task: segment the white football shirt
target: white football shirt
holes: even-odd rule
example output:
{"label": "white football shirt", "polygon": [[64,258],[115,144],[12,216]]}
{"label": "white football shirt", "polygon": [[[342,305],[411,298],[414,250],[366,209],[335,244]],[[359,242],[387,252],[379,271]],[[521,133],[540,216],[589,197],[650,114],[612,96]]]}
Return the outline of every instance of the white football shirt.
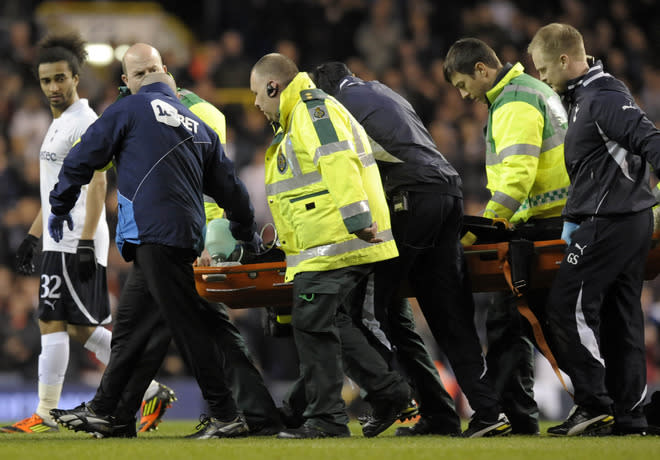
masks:
{"label": "white football shirt", "polygon": [[[40,151],[40,185],[43,226],[43,250],[60,252],[75,253],[83,229],[86,209],[87,185],[82,187],[80,196],[71,212],[74,225],[73,230],[69,230],[68,225],[64,223],[62,240],[57,244],[48,233],[48,218],[51,212],[49,200],[49,195],[58,180],[58,176],[64,160],[72,146],[98,117],[96,113],[90,108],[87,99],[79,99],[64,111],[61,116],[53,120],[43,141]],[[109,234],[104,205],[94,237],[95,252],[98,263],[106,267],[109,247]]]}

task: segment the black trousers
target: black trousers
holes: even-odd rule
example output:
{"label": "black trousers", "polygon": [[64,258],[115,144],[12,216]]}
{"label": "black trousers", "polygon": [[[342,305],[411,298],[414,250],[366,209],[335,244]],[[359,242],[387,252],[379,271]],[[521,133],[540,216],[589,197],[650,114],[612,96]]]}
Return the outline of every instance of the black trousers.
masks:
{"label": "black trousers", "polygon": [[446,432],[460,433],[461,428],[460,419],[456,411],[453,399],[444,386],[434,362],[422,338],[416,331],[414,316],[411,306],[407,299],[401,299],[397,302],[392,302],[388,308],[388,335],[395,349],[398,363],[408,377],[414,389],[416,398],[420,405],[420,413],[425,417],[432,419],[433,427]]}
{"label": "black trousers", "polygon": [[[411,332],[412,323],[401,319],[401,296],[399,290],[403,280],[407,280],[415,295],[435,340],[446,355],[456,376],[458,383],[478,417],[494,417],[501,410],[498,399],[486,373],[486,364],[474,323],[474,304],[463,251],[459,236],[463,219],[462,199],[451,195],[420,192],[408,192],[408,210],[391,214],[393,234],[399,250],[400,257],[376,264],[376,305],[387,306],[386,316],[383,320],[392,342],[399,350],[417,349],[418,362],[412,374],[425,373],[427,378],[414,385],[419,388],[422,381],[435,381],[435,376],[428,376],[430,366],[424,357],[420,358],[418,336]],[[445,411],[449,410],[441,392],[436,395],[435,405]],[[399,360],[404,364],[408,357],[402,356]]]}
{"label": "black trousers", "polygon": [[[488,347],[487,352],[487,360],[489,372],[503,408],[511,423],[513,433],[533,433],[538,432],[539,409],[534,398],[534,348],[535,342],[531,328],[526,319],[517,311],[517,299],[510,293],[496,293],[492,296],[493,304],[488,308],[486,326]],[[516,226],[516,237],[534,241],[560,239],[564,219],[559,217],[541,219],[531,219]],[[548,294],[548,289],[529,290],[525,295],[528,305],[535,314],[544,328],[546,339],[552,344],[552,339],[545,323],[545,304]]]}
{"label": "black trousers", "polygon": [[[513,432],[524,434],[539,432],[539,410],[534,397],[534,343],[532,331],[526,319],[518,312],[516,299],[511,293],[495,293],[492,297],[493,303],[488,307],[486,324],[488,371],[501,402],[503,409],[512,425]],[[534,303],[529,301],[530,296],[526,296],[528,304]],[[548,297],[542,297],[543,303]]]}
{"label": "black trousers", "polygon": [[640,301],[645,263],[650,249],[653,220],[651,210],[614,219],[597,217],[584,220],[574,233],[551,289],[547,311],[549,323],[552,329],[560,362],[571,378],[574,387],[576,404],[596,412],[609,413],[613,410],[616,424],[624,428],[637,428],[646,426],[642,405],[646,387],[646,371],[643,314]]}
{"label": "black trousers", "polygon": [[[133,373],[137,371],[145,350],[152,350],[158,357],[160,366],[166,350],[165,329],[169,328],[184,360],[194,375],[209,406],[210,415],[224,421],[236,417],[237,409],[223,371],[223,354],[215,344],[211,306],[196,293],[192,264],[194,257],[193,251],[153,244],[145,244],[136,247],[134,264],[121,295],[113,330],[110,360],[91,406],[101,414],[113,414]],[[137,393],[140,398],[155,373],[152,367],[149,376]]]}
{"label": "black trousers", "polygon": [[392,369],[380,350],[383,345],[362,325],[362,306],[357,303],[349,306],[350,310],[340,309],[335,320],[340,333],[343,365],[346,375],[352,379],[357,385],[367,393],[365,400],[371,404],[376,411],[381,411],[386,407],[400,403],[411,398],[411,388],[400,374]]}
{"label": "black trousers", "polygon": [[[344,377],[343,342],[348,340],[347,330],[350,320],[346,315],[354,305],[362,305],[363,296],[359,286],[367,282],[369,274],[372,270],[372,263],[320,272],[299,272],[294,279],[292,321],[294,339],[300,362],[300,374],[304,388],[304,394],[300,391],[293,391],[289,399],[290,403],[299,405],[303,400],[306,405],[303,415],[305,424],[329,432],[342,432],[348,422],[344,401],[341,395]],[[364,348],[363,343],[356,346],[370,352],[378,373],[382,371],[381,378],[392,387],[402,386],[407,387],[400,377],[397,382],[395,373],[384,375],[388,370],[386,365],[378,366],[378,359],[382,359],[375,350]],[[352,361],[355,357],[349,357],[349,368]]]}
{"label": "black trousers", "polygon": [[[393,405],[400,404],[402,400],[406,401],[411,398],[411,388],[401,375],[390,367],[388,353],[385,348],[363,324],[363,310],[362,299],[373,304],[373,294],[364,291],[373,291],[368,278],[361,280],[349,297],[350,300],[342,304],[335,315],[335,325],[338,331],[341,343],[342,363],[345,374],[367,393],[364,400],[371,404],[375,411],[380,411]],[[287,396],[286,402],[292,414],[303,419],[303,413],[307,405],[304,380],[301,376],[292,386]]]}
{"label": "black trousers", "polygon": [[[251,430],[265,426],[276,427],[281,425],[279,412],[247,347],[245,340],[236,327],[230,320],[225,306],[221,304],[211,304],[215,313],[209,318],[213,321],[214,339],[218,348],[224,352],[223,364],[228,386],[230,387],[238,408],[245,416]],[[122,394],[114,414],[120,420],[131,420],[140,406],[144,392],[162,364],[172,336],[163,319],[149,338],[141,357]],[[154,313],[154,318],[162,318],[160,314]]]}

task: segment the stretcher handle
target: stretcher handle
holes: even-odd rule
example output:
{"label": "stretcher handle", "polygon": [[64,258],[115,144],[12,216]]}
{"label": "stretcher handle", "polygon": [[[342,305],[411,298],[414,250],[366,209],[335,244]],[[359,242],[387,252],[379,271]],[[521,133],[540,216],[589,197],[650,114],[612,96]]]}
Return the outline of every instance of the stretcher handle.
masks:
{"label": "stretcher handle", "polygon": [[217,282],[226,281],[227,279],[227,275],[225,274],[204,274],[203,276],[202,274],[202,279],[206,282]]}
{"label": "stretcher handle", "polygon": [[235,292],[246,291],[256,289],[256,286],[248,286],[246,287],[236,288],[224,289],[206,288],[206,292],[219,293],[226,293]]}

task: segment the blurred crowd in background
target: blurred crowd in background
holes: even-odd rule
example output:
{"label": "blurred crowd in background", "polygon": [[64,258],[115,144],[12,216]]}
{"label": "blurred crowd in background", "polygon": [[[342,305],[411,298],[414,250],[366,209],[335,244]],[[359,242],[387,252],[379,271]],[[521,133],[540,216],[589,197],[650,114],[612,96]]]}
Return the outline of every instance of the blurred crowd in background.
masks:
{"label": "blurred crowd in background", "polygon": [[[253,99],[248,89],[250,68],[259,57],[274,50],[290,57],[305,71],[327,60],[344,61],[361,79],[378,79],[406,97],[416,109],[443,154],[461,173],[464,183],[466,214],[478,214],[489,197],[485,184],[483,131],[487,115],[486,105],[461,100],[458,91],[444,81],[441,64],[449,46],[460,37],[477,36],[493,47],[503,62],[522,62],[528,73],[537,76],[526,47],[537,28],[550,22],[566,22],[583,32],[587,53],[603,60],[607,71],[627,82],[640,106],[660,126],[660,6],[656,0],[565,0],[559,1],[505,0],[446,2],[427,0],[289,0],[280,1],[246,0],[237,1],[201,1],[196,9],[185,2],[162,1],[160,6],[186,23],[195,38],[185,62],[154,43],[177,82],[215,104],[226,115],[228,131],[226,152],[233,160],[252,197],[260,227],[271,221],[263,188],[263,155],[274,134],[262,114],[251,106]],[[49,31],[34,18],[34,9],[41,1],[7,1],[0,5],[0,378],[34,381],[41,341],[35,317],[40,278],[17,276],[13,256],[40,207],[39,196],[39,149],[52,117],[33,70],[34,45]],[[297,375],[295,352],[290,340],[263,336],[263,309],[249,309],[233,313],[268,381],[288,381]],[[116,99],[121,73],[121,64],[117,60],[105,69],[84,68],[78,93],[100,114]],[[660,280],[647,283],[643,301],[648,320],[646,333],[649,386],[660,386]],[[72,345],[67,379],[98,383],[102,365],[80,347]],[[116,303],[128,266],[111,246],[108,273],[111,302]],[[174,349],[161,370],[161,376],[183,376],[188,372]],[[116,223],[116,195],[111,174],[107,197],[108,220],[112,232]],[[481,328],[489,296],[479,295],[477,323]],[[433,349],[436,359],[444,359]]]}

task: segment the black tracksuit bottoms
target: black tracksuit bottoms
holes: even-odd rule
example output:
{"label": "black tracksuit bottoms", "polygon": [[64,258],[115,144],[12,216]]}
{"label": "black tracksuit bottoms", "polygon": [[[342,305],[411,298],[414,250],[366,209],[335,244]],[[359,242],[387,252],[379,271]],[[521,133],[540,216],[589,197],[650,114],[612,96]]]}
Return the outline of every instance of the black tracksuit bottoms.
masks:
{"label": "black tracksuit bottoms", "polygon": [[[136,247],[134,264],[122,292],[113,329],[111,357],[91,406],[100,414],[113,414],[131,376],[136,370],[145,349],[159,343],[166,348],[170,331],[183,358],[195,377],[209,406],[210,415],[225,421],[236,417],[237,409],[223,371],[223,355],[216,345],[212,307],[196,291],[192,263],[195,257],[194,251],[155,244],[144,244]],[[160,363],[166,350],[159,347],[154,351],[154,359]],[[162,341],[153,339],[160,334],[164,336]]]}
{"label": "black tracksuit bottoms", "polygon": [[614,414],[616,424],[623,428],[646,427],[642,405],[646,390],[646,369],[644,339],[644,320],[640,301],[645,263],[650,249],[653,221],[651,209],[640,212],[615,218],[591,217],[583,221],[573,235],[552,287],[547,306],[548,321],[556,342],[558,358],[571,378],[574,387],[576,404],[594,412]]}
{"label": "black tracksuit bottoms", "polygon": [[490,420],[497,417],[501,409],[497,396],[486,372],[486,364],[474,322],[474,304],[463,249],[459,239],[463,217],[463,204],[461,198],[446,194],[419,192],[408,193],[408,211],[391,213],[393,234],[399,250],[399,257],[376,264],[376,305],[389,307],[393,314],[391,318],[384,318],[380,321],[387,325],[386,331],[392,333],[392,341],[396,346],[405,337],[396,321],[400,321],[396,305],[389,306],[394,301],[399,304],[399,288],[406,278],[435,339],[442,350],[446,354],[460,386],[478,417]]}

